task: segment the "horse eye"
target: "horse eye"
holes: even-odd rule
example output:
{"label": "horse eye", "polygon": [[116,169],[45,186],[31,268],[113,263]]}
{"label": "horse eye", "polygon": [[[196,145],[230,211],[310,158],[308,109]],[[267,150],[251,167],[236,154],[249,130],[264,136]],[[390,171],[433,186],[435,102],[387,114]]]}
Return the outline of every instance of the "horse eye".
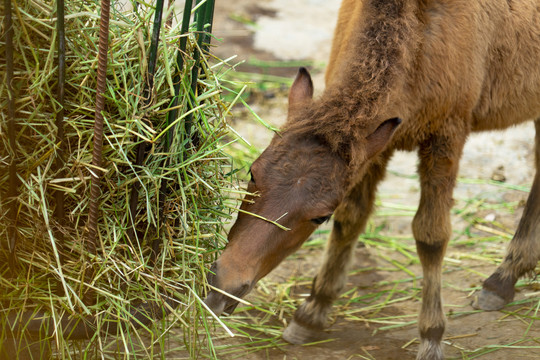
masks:
{"label": "horse eye", "polygon": [[311,220],[314,224],[319,225],[323,224],[323,223],[328,221],[331,217],[331,215],[326,216],[317,218]]}

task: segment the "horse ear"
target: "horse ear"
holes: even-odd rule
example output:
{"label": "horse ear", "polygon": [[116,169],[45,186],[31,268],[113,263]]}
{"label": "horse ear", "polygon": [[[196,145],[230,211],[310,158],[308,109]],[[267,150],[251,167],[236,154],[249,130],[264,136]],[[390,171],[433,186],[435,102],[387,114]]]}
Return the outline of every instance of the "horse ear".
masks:
{"label": "horse ear", "polygon": [[366,145],[368,159],[374,156],[382,150],[386,145],[390,139],[397,127],[401,123],[402,119],[395,117],[397,118],[392,118],[385,121],[371,134],[366,138],[367,142],[367,147]]}
{"label": "horse ear", "polygon": [[313,93],[313,85],[311,77],[307,69],[303,67],[301,67],[291,87],[289,94],[289,109],[294,106],[304,102],[308,100],[312,99]]}

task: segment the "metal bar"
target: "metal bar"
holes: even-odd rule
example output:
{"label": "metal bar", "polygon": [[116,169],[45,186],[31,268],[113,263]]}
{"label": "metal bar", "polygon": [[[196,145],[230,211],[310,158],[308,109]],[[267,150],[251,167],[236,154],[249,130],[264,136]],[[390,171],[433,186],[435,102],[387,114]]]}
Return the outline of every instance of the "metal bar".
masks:
{"label": "metal bar", "polygon": [[[18,184],[16,167],[18,162],[17,155],[16,135],[15,112],[15,98],[12,85],[14,69],[13,66],[13,32],[12,13],[11,0],[4,0],[4,22],[5,36],[6,76],[8,99],[8,117],[7,121],[10,157],[9,172],[9,182],[7,195],[11,202],[9,208],[9,216],[11,223],[8,229],[8,234],[9,238],[8,245],[10,253],[13,255],[17,244],[17,231],[16,227],[17,219],[17,195],[18,197],[17,184]],[[10,265],[14,266],[14,256],[10,256]]]}
{"label": "metal bar", "polygon": [[[180,86],[181,81],[180,76],[184,66],[184,56],[187,44],[187,36],[180,36],[180,49],[177,54],[177,72],[174,78],[175,97],[169,107],[173,109],[168,112],[168,119],[167,124],[171,123],[177,118]],[[210,0],[197,9],[195,16],[197,23],[198,42],[199,48],[202,48],[204,37],[202,33],[205,23],[210,22],[210,31],[212,25],[214,6],[214,1]],[[187,94],[187,107],[185,111],[188,112],[192,109],[196,96],[196,88],[198,80],[200,56],[200,52],[195,49],[194,56],[194,62],[191,73],[191,94]],[[186,0],[181,31],[182,34],[186,34],[189,28],[192,4],[192,0]],[[163,179],[160,189],[160,209],[164,209],[164,204],[166,193],[167,182]],[[190,137],[193,116],[191,112],[186,116],[185,123],[185,132]],[[167,135],[167,152],[170,147],[171,142],[175,132],[175,127],[171,127]],[[196,135],[192,140],[193,144],[197,145],[199,140]],[[197,4],[201,0],[196,0]]]}
{"label": "metal bar", "polygon": [[[176,72],[173,79],[174,87],[174,96],[169,106],[170,109],[167,115],[167,125],[168,125],[175,121],[178,115],[178,105],[180,96],[181,76],[184,66],[184,56],[186,52],[187,42],[187,35],[191,18],[191,13],[193,2],[192,0],[186,0],[184,6],[182,23],[181,28],[181,34],[179,42],[179,49],[177,53],[176,64]],[[159,205],[160,213],[159,218],[163,220],[163,213],[165,202],[167,195],[167,189],[168,183],[166,179],[162,179],[161,181],[159,193]],[[175,131],[175,125],[169,129],[169,130],[166,136],[166,147],[165,152],[169,151]],[[152,261],[154,261],[159,253],[159,239],[155,239],[152,244]],[[163,163],[164,169],[167,165],[167,159]]]}
{"label": "metal bar", "polygon": [[[58,145],[55,166],[58,177],[63,178],[64,176],[63,168],[65,163],[64,156],[64,116],[65,112],[64,107],[65,103],[64,99],[65,89],[65,53],[64,0],[57,0],[57,26],[58,48],[58,74],[57,97],[59,108],[56,114],[55,124],[57,128],[56,144]],[[55,211],[55,215],[57,219],[61,224],[65,224],[64,191],[56,190],[55,195],[56,204]]]}
{"label": "metal bar", "polygon": [[[175,95],[169,107],[173,109],[168,112],[167,125],[175,121],[178,115],[178,106],[181,81],[181,76],[184,65],[184,54],[186,53],[187,41],[187,36],[185,36],[188,32],[191,15],[191,11],[193,2],[192,0],[186,0],[184,5],[182,25],[181,28],[181,36],[179,42],[179,51],[177,52],[176,67],[176,72],[173,79]],[[167,134],[167,152],[169,148],[175,131],[174,127],[170,128]]]}
{"label": "metal bar", "polygon": [[[195,52],[194,57],[194,63],[191,75],[191,91],[192,99],[188,99],[188,107],[186,111],[190,111],[193,107],[197,94],[197,85],[200,69],[200,57],[203,56],[208,51],[211,37],[209,34],[212,28],[213,15],[214,9],[214,0],[208,0],[198,10],[196,15],[197,27],[197,40],[199,49],[204,53],[202,54],[198,51]],[[191,130],[193,123],[193,113],[191,113],[186,117],[185,124],[186,134],[191,135]],[[196,147],[200,140],[195,132],[192,137],[192,142]],[[209,25],[205,31],[205,25]]]}
{"label": "metal bar", "polygon": [[[143,107],[146,107],[151,101],[151,97],[154,81],[155,69],[157,57],[157,52],[162,21],[164,0],[157,0],[154,19],[153,29],[150,47],[148,65],[148,75],[143,92]],[[130,195],[129,202],[129,221],[132,226],[128,229],[127,236],[132,242],[136,235],[135,222],[136,213],[139,196],[140,182],[137,181],[133,183]],[[137,145],[136,154],[135,166],[139,168],[142,164],[146,153],[147,145],[145,142],[141,142]],[[142,239],[138,239],[139,244]]]}
{"label": "metal bar", "polygon": [[98,210],[100,190],[100,172],[103,141],[103,117],[102,112],[104,108],[104,94],[106,86],[107,57],[108,49],[109,22],[110,12],[110,0],[101,0],[101,9],[98,50],[98,60],[96,102],[92,162],[93,168],[91,172],[91,186],[90,203],[88,219],[88,230],[87,249],[91,254],[96,254],[97,232]]}
{"label": "metal bar", "polygon": [[207,0],[205,11],[204,20],[204,25],[208,25],[205,30],[205,35],[204,39],[202,43],[202,49],[204,53],[208,52],[211,44],[211,34],[213,26],[213,19],[215,3],[215,0]]}

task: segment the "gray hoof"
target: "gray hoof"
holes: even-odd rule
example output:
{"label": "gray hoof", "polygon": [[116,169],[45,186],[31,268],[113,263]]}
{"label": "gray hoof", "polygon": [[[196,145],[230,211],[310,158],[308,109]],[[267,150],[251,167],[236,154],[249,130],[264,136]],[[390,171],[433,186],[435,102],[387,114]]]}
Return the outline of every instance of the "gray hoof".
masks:
{"label": "gray hoof", "polygon": [[482,290],[475,298],[472,304],[472,306],[476,309],[484,310],[489,311],[493,311],[502,309],[508,302],[504,299],[495,293],[486,289],[482,289]]}
{"label": "gray hoof", "polygon": [[299,345],[308,343],[320,340],[323,334],[321,331],[310,329],[299,324],[293,319],[283,333],[282,337],[286,341],[292,344]]}

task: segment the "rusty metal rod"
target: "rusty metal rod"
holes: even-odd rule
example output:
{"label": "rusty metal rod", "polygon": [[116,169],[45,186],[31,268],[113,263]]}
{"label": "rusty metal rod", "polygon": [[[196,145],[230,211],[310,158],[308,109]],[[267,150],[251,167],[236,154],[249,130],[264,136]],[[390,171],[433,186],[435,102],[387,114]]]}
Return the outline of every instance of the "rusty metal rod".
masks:
{"label": "rusty metal rod", "polygon": [[101,0],[101,12],[99,33],[98,56],[97,84],[96,95],[96,102],[93,145],[92,162],[93,168],[91,172],[91,186],[90,203],[88,219],[88,237],[86,246],[88,251],[93,254],[96,254],[97,233],[98,211],[100,191],[101,162],[102,156],[103,134],[103,117],[102,113],[104,109],[104,94],[106,85],[107,60],[110,10],[110,0]]}

